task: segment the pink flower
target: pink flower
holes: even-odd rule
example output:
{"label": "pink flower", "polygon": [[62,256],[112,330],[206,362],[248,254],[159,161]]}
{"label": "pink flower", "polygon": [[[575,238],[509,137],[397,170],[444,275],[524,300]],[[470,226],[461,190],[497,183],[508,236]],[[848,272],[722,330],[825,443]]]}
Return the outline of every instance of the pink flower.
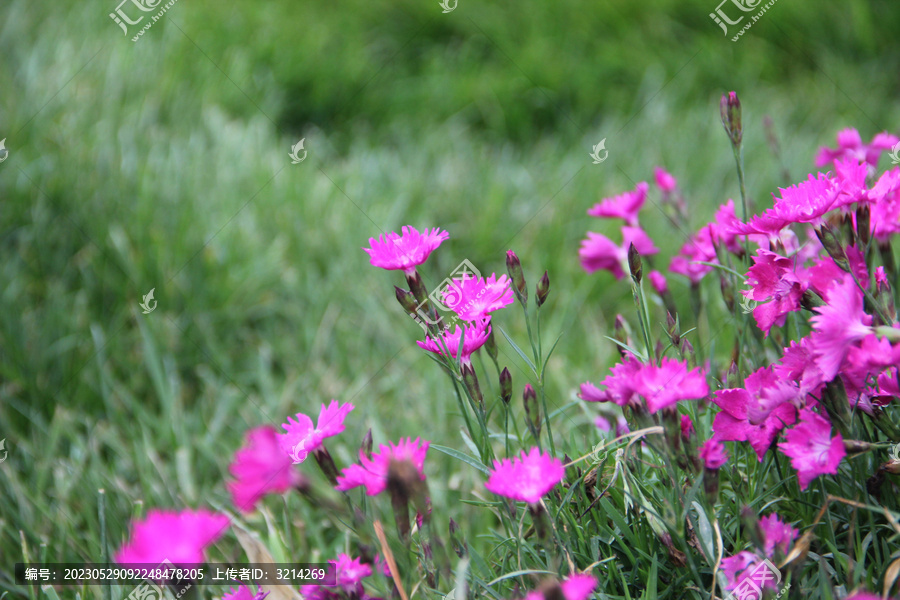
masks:
{"label": "pink flower", "polygon": [[476,321],[488,317],[491,312],[498,310],[514,302],[514,294],[510,286],[511,282],[507,275],[502,275],[498,280],[493,273],[488,279],[471,276],[455,280],[442,289],[443,300],[446,307],[453,311],[464,321]]}
{"label": "pink flower", "polygon": [[678,254],[672,257],[669,268],[671,272],[685,276],[694,284],[699,283],[705,275],[711,271],[713,267],[699,262],[708,262],[718,264],[713,235],[714,224],[709,224],[701,229],[682,246]]}
{"label": "pink flower", "polygon": [[872,593],[865,591],[858,591],[846,596],[845,600],[881,600],[881,595]]}
{"label": "pink flower", "polygon": [[753,258],[754,264],[748,271],[747,283],[752,289],[740,293],[757,302],[764,302],[754,307],[753,314],[759,328],[768,336],[772,325],[783,326],[788,313],[800,310],[802,297],[808,285],[796,275],[793,260],[769,251],[760,249]]}
{"label": "pink flower", "polygon": [[810,319],[814,331],[810,336],[813,353],[817,364],[826,382],[834,378],[851,347],[871,333],[872,317],[863,311],[863,294],[849,277],[840,284],[833,285],[826,294],[826,305],[816,308],[817,314]]}
{"label": "pink flower", "polygon": [[524,450],[519,457],[494,462],[494,468],[484,486],[490,491],[498,495],[510,498],[514,500],[537,504],[539,500],[564,478],[565,470],[561,461],[548,454],[542,454],[538,448],[533,448],[526,454]]}
{"label": "pink flower", "polygon": [[687,440],[694,434],[695,430],[690,416],[686,415],[682,415],[680,423],[681,434],[683,438]]}
{"label": "pink flower", "polygon": [[837,132],[837,148],[833,149],[825,147],[821,147],[815,161],[816,168],[822,167],[840,158],[851,158],[859,162],[864,162],[871,166],[875,167],[883,150],[889,149],[898,142],[898,138],[885,132],[877,134],[870,144],[863,144],[860,135],[856,129],[848,128]]}
{"label": "pink flower", "polygon": [[783,554],[787,553],[798,534],[798,530],[783,522],[777,514],[773,513],[760,519],[759,523],[764,539],[764,551],[769,558],[773,558],[776,547]]}
{"label": "pink flower", "polygon": [[895,166],[881,175],[879,179],[872,187],[868,194],[871,200],[870,230],[874,237],[881,242],[886,242],[894,234],[900,232],[900,167]]}
{"label": "pink flower", "polygon": [[645,201],[648,189],[647,182],[639,182],[634,190],[609,198],[604,199],[587,211],[587,215],[603,218],[621,218],[631,227],[638,227],[638,214]]}
{"label": "pink flower", "polygon": [[201,509],[197,511],[186,510],[174,511],[151,509],[143,521],[132,521],[130,539],[115,555],[115,562],[125,565],[148,564],[155,565],[167,560],[177,565],[199,564],[204,562],[204,549],[222,535],[230,523],[228,516]]}
{"label": "pink flower", "polygon": [[779,449],[791,459],[791,464],[797,472],[801,490],[805,490],[813,479],[822,474],[836,474],[841,459],[846,455],[841,434],[831,438],[831,425],[827,419],[809,409],[802,409],[800,413],[800,423],[785,433],[785,441],[778,444]]}
{"label": "pink flower", "polygon": [[825,383],[823,376],[814,359],[812,346],[809,336],[798,341],[791,341],[789,347],[785,349],[784,355],[779,363],[771,367],[775,376],[783,381],[795,382],[799,385],[797,393],[798,397],[803,397],[810,393],[818,394],[819,387]]}
{"label": "pink flower", "polygon": [[665,276],[657,270],[653,270],[648,273],[648,277],[654,289],[659,295],[665,295],[668,291],[667,282]]}
{"label": "pink flower", "polygon": [[252,592],[250,588],[244,585],[240,585],[237,590],[230,588],[227,594],[223,595],[222,600],[263,600],[268,596],[270,592],[264,592],[260,587],[256,593]]}
{"label": "pink flower", "polygon": [[643,230],[637,227],[626,227],[622,227],[623,241],[621,246],[616,244],[604,235],[593,232],[587,232],[587,239],[583,240],[579,252],[580,259],[582,266],[589,274],[599,270],[609,270],[618,280],[623,278],[627,269],[627,255],[629,246],[633,243],[637,251],[643,256],[655,254],[659,251]]}
{"label": "pink flower", "polygon": [[722,467],[728,461],[728,454],[723,444],[714,438],[711,438],[702,445],[699,451],[699,456],[704,462],[705,468],[709,470],[716,470]]}
{"label": "pink flower", "polygon": [[728,582],[726,589],[730,590],[734,589],[743,578],[743,572],[748,569],[751,565],[755,565],[760,559],[756,554],[748,551],[742,551],[735,555],[722,559],[721,564],[722,571]]}
{"label": "pink flower", "polygon": [[272,493],[281,494],[294,487],[302,485],[306,479],[292,468],[292,461],[279,447],[277,430],[273,427],[266,425],[249,430],[245,436],[245,445],[236,452],[229,469],[235,480],[227,483],[234,505],[243,512],[252,512],[259,501],[267,494]]}
{"label": "pink flower", "polygon": [[814,177],[811,173],[807,180],[785,189],[779,188],[782,197],[774,197],[774,208],[764,212],[794,223],[809,223],[817,227],[824,223],[824,215],[832,209],[840,190],[836,182],[825,174],[819,173]]}
{"label": "pink flower", "polygon": [[[744,591],[759,590],[759,583],[763,584],[763,589],[776,589],[776,578],[772,571],[774,565],[756,554],[748,551],[742,551],[736,555],[723,559],[721,563],[722,570],[728,582],[725,590],[737,590],[746,579],[750,578],[749,585]],[[744,597],[739,593],[734,593],[738,597]],[[754,593],[753,597],[757,597]]]}
{"label": "pink flower", "polygon": [[586,382],[580,385],[580,392],[577,396],[581,399],[590,402],[602,402],[609,401],[606,391],[602,391],[593,384],[589,382]]}
{"label": "pink flower", "polygon": [[745,388],[717,390],[713,402],[722,410],[715,416],[712,427],[715,438],[721,441],[738,441],[749,442],[761,463],[766,452],[779,433],[785,426],[793,424],[796,419],[796,409],[788,400],[797,393],[791,386],[775,377],[769,366],[758,370],[745,379]]}
{"label": "pink flower", "polygon": [[640,402],[636,395],[635,383],[643,365],[630,355],[621,363],[617,364],[610,369],[610,374],[600,383],[607,388],[602,391],[588,382],[581,386],[581,398],[587,401],[602,402],[612,402],[620,406],[631,405],[639,406]]}
{"label": "pink flower", "polygon": [[370,263],[374,266],[389,270],[402,270],[409,275],[415,272],[415,267],[425,262],[430,254],[442,244],[449,237],[448,233],[437,228],[430,230],[426,229],[421,234],[414,228],[410,226],[402,226],[402,236],[394,232],[369,239],[370,248],[362,248],[370,255]]}
{"label": "pink flower", "polygon": [[669,358],[663,358],[660,367],[653,364],[642,366],[635,385],[635,391],[645,399],[650,413],[654,413],[681,400],[693,400],[707,397],[709,390],[703,372],[698,368],[689,371],[686,362],[682,362]]}
{"label": "pink flower", "polygon": [[[443,356],[445,348],[454,359],[459,359],[462,365],[471,365],[470,356],[485,343],[491,331],[489,317],[461,326],[457,324],[452,332],[448,328],[441,333],[440,342],[434,340],[431,336],[427,336],[425,341],[417,341],[418,346],[426,350]],[[464,338],[461,356],[456,356],[459,350],[461,337]]]}
{"label": "pink flower", "polygon": [[579,574],[577,573],[572,575],[567,579],[561,582],[560,586],[562,589],[564,600],[587,600],[598,584],[597,579],[591,575],[586,573]]}
{"label": "pink flower", "polygon": [[338,477],[338,484],[335,489],[343,492],[363,485],[366,489],[366,494],[370,496],[378,495],[386,489],[388,471],[391,461],[407,461],[413,464],[420,476],[421,480],[426,480],[423,468],[429,445],[427,441],[422,442],[419,437],[414,440],[408,438],[399,440],[397,444],[379,445],[379,449],[372,453],[371,459],[365,456],[364,452],[360,451],[360,464],[351,465],[343,470],[342,475]]}
{"label": "pink flower", "polygon": [[353,559],[348,554],[340,554],[337,560],[329,560],[328,562],[335,565],[336,579],[336,585],[341,587],[345,592],[352,593],[361,589],[361,583],[363,579],[372,575],[372,567],[368,564],[362,563],[359,558]]}
{"label": "pink flower", "polygon": [[287,433],[279,435],[279,444],[283,451],[290,457],[294,464],[302,463],[307,457],[309,453],[320,448],[326,438],[336,436],[345,430],[344,421],[348,413],[354,409],[353,405],[349,403],[339,406],[337,401],[332,399],[329,405],[322,404],[318,418],[317,424],[314,428],[310,417],[301,413],[296,413],[296,421],[289,416],[286,423],[281,426]]}
{"label": "pink flower", "polygon": [[675,190],[677,186],[677,182],[674,176],[673,176],[661,167],[656,167],[654,170],[654,176],[656,184],[663,193],[670,193]]}

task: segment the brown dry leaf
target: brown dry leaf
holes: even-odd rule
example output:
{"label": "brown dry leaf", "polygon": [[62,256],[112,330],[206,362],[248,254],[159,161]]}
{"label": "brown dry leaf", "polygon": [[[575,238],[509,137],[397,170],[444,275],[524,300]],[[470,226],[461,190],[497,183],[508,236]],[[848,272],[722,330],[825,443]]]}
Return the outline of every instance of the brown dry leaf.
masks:
{"label": "brown dry leaf", "polygon": [[888,598],[890,591],[900,574],[900,558],[894,560],[886,570],[883,589],[883,598]]}
{"label": "brown dry leaf", "polygon": [[[233,530],[239,542],[246,554],[250,563],[267,563],[274,564],[274,560],[271,554],[265,545],[254,535],[234,523]],[[269,593],[266,600],[300,600],[300,596],[297,590],[291,585],[262,585],[263,590]]]}

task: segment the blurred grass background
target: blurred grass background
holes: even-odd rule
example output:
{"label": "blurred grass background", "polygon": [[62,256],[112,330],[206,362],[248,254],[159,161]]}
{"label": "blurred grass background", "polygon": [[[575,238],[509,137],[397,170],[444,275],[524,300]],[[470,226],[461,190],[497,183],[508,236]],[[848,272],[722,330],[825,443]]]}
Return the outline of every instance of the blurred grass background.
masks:
{"label": "blurred grass background", "polygon": [[[827,5],[780,0],[735,44],[710,20],[714,1],[478,2],[460,0],[456,11],[443,15],[436,0],[306,2],[181,0],[135,44],[108,18],[116,3],[91,0],[67,5],[8,0],[0,8],[0,132],[11,155],[0,167],[2,248],[0,309],[0,432],[10,455],[0,467],[0,574],[27,555],[58,561],[98,561],[103,555],[96,490],[105,488],[109,546],[121,544],[130,516],[148,507],[229,506],[223,481],[246,428],[311,411],[332,397],[357,405],[347,432],[331,450],[346,463],[369,426],[377,443],[410,435],[461,448],[456,406],[448,381],[413,343],[420,331],[397,307],[391,287],[403,278],[368,266],[367,238],[408,225],[445,228],[451,236],[424,268],[427,282],[438,283],[465,257],[485,274],[504,271],[504,252],[511,247],[520,255],[531,287],[546,268],[552,283],[543,328],[550,341],[562,332],[547,383],[552,405],[569,425],[567,449],[584,455],[597,440],[589,409],[572,402],[578,382],[599,379],[616,354],[606,335],[617,312],[630,316],[630,292],[607,274],[586,275],[577,264],[577,245],[589,229],[617,236],[612,227],[584,215],[599,198],[631,188],[661,164],[677,176],[691,209],[692,230],[675,231],[650,202],[641,220],[661,249],[658,268],[724,200],[738,194],[730,149],[718,120],[721,93],[737,89],[743,104],[749,193],[760,204],[781,184],[782,166],[797,181],[810,171],[815,150],[843,127],[857,126],[866,140],[880,130],[900,130],[900,7],[888,0],[851,0]],[[482,482],[451,460],[434,452],[428,466],[436,505],[468,512],[457,502]],[[309,560],[329,558],[342,537],[329,524],[307,523]],[[769,151],[762,126],[770,115],[779,137],[784,165]],[[505,330],[522,335],[522,316],[510,309],[494,319]],[[587,152],[604,137],[610,159],[593,166]],[[506,345],[517,396],[527,379]],[[310,154],[294,166],[286,154],[301,137]],[[159,308],[143,316],[137,304],[154,287]],[[688,286],[674,276],[669,282],[683,307]]]}

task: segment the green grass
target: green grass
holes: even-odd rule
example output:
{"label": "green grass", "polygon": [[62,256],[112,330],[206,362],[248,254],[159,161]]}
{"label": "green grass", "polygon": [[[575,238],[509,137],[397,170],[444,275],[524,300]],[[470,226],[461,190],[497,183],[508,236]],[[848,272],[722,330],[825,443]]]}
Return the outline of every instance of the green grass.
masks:
{"label": "green grass", "polygon": [[[784,182],[761,129],[765,114],[773,118],[790,176],[797,181],[810,170],[815,149],[845,126],[858,126],[864,137],[899,126],[896,33],[900,14],[888,1],[812,8],[783,0],[735,45],[707,19],[713,2],[469,4],[443,16],[436,2],[221,3],[182,0],[135,45],[107,18],[114,2],[51,6],[11,0],[0,11],[0,132],[11,155],[0,167],[2,245],[0,311],[0,433],[10,454],[0,469],[0,589],[25,593],[8,582],[8,566],[27,557],[52,561],[97,561],[123,541],[130,517],[149,507],[230,506],[224,486],[229,461],[248,427],[275,422],[334,397],[357,405],[349,427],[331,452],[346,465],[369,427],[377,443],[416,434],[448,447],[463,449],[462,422],[448,380],[414,343],[420,331],[398,308],[391,287],[403,278],[370,267],[362,248],[370,237],[408,225],[443,227],[452,235],[424,268],[428,283],[437,284],[465,257],[485,273],[504,272],[504,252],[516,249],[531,287],[547,269],[552,286],[543,324],[546,340],[562,334],[546,382],[551,410],[569,405],[557,418],[570,456],[582,456],[598,441],[590,408],[572,402],[578,383],[598,379],[617,356],[608,336],[617,311],[632,317],[629,289],[604,274],[587,276],[577,263],[577,246],[589,228],[613,235],[611,227],[584,215],[593,202],[652,177],[653,166],[664,165],[678,177],[691,209],[692,228],[705,224],[718,204],[738,194],[730,150],[718,119],[718,97],[727,89],[738,89],[744,106],[748,189],[759,204]],[[480,474],[434,451],[427,464],[440,531],[451,517],[469,527],[468,542],[485,557],[496,544],[489,512],[463,504],[482,483]],[[297,560],[329,559],[345,542],[343,532],[291,497],[291,517],[306,524],[293,535]],[[607,573],[609,588],[638,590],[665,555],[643,527],[629,544],[636,555],[628,568]],[[691,231],[674,231],[651,204],[644,223],[662,250],[655,266],[663,267]],[[528,378],[524,365],[503,342],[501,363],[511,367],[517,400]],[[579,550],[583,559],[626,533],[608,524]],[[525,324],[511,309],[497,323],[521,341]],[[587,151],[605,137],[610,159],[592,166]],[[286,153],[303,136],[310,155],[292,166]],[[159,308],[144,316],[136,305],[154,287]],[[105,489],[107,540],[100,538],[99,489]],[[670,282],[687,315],[687,285],[673,277]],[[238,560],[237,545],[229,535],[216,551]],[[615,491],[608,510],[623,510],[622,493]],[[266,506],[279,515],[282,501],[270,497]]]}

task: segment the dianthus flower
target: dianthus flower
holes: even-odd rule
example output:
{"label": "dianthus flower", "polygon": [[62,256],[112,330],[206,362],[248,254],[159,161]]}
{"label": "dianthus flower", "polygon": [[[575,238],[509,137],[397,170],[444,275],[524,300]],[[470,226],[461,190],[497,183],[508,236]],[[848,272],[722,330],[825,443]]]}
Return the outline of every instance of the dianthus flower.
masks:
{"label": "dianthus flower", "polygon": [[288,416],[287,421],[282,427],[286,433],[279,435],[279,443],[283,451],[290,457],[294,464],[301,463],[307,458],[308,454],[320,448],[326,438],[336,436],[345,430],[344,421],[348,413],[355,408],[350,402],[340,406],[336,400],[332,400],[328,406],[322,404],[315,428],[310,417],[302,413],[296,413],[296,420]]}
{"label": "dianthus flower", "polygon": [[882,151],[889,149],[898,142],[898,138],[885,132],[876,134],[870,144],[864,144],[858,131],[852,128],[848,128],[837,132],[837,147],[833,149],[825,147],[820,148],[814,163],[817,168],[825,166],[838,159],[852,159],[858,162],[864,162],[872,167],[876,166]]}
{"label": "dianthus flower", "polygon": [[364,452],[360,452],[360,464],[351,465],[343,470],[342,474],[338,478],[337,490],[345,491],[358,487],[365,487],[367,495],[371,496],[378,495],[386,489],[387,485],[388,470],[392,461],[408,461],[414,466],[421,480],[425,481],[424,462],[430,442],[408,438],[399,440],[397,444],[380,445],[369,459]]}
{"label": "dianthus flower", "polygon": [[700,459],[704,461],[705,469],[714,470],[721,468],[728,461],[728,454],[723,444],[714,438],[711,438],[702,445],[698,453]]}
{"label": "dianthus flower", "polygon": [[[428,335],[425,341],[417,341],[418,346],[426,350],[443,356],[445,348],[454,359],[459,359],[462,365],[471,365],[470,356],[486,342],[491,331],[490,317],[462,325],[457,324],[452,332],[448,329],[441,332],[440,343]],[[458,356],[461,335],[464,339],[461,356]]]}
{"label": "dianthus flower", "polygon": [[842,437],[838,432],[835,437],[831,438],[831,424],[826,418],[808,409],[802,409],[800,413],[800,423],[785,433],[785,441],[778,444],[779,449],[791,459],[791,464],[797,472],[801,490],[805,490],[811,481],[821,474],[836,474],[839,464],[846,454]]}
{"label": "dianthus flower", "polygon": [[473,275],[449,282],[441,291],[444,305],[455,313],[464,321],[475,321],[484,319],[492,312],[500,309],[514,302],[514,294],[510,286],[511,282],[507,275],[503,275],[498,278],[493,274],[487,278],[477,278]]}
{"label": "dianthus flower", "polygon": [[370,263],[374,266],[389,270],[402,270],[405,274],[410,275],[415,271],[415,267],[425,262],[431,253],[441,245],[450,235],[446,232],[434,227],[430,232],[427,228],[420,234],[418,230],[410,226],[402,226],[402,235],[393,232],[369,239],[370,247],[362,249],[370,255]]}
{"label": "dianthus flower", "polygon": [[638,214],[645,201],[648,189],[647,182],[639,182],[634,191],[629,191],[613,197],[603,199],[587,211],[587,215],[603,218],[622,218],[626,224],[632,227],[638,227]]}
{"label": "dianthus flower", "polygon": [[618,280],[623,278],[627,269],[627,258],[629,245],[634,244],[636,250],[643,256],[655,254],[659,251],[644,231],[637,227],[622,226],[623,243],[618,245],[604,235],[593,232],[587,232],[587,239],[583,240],[579,252],[580,259],[582,266],[589,274],[599,270],[609,270]]}
{"label": "dianthus flower", "polygon": [[199,564],[204,562],[204,549],[222,535],[231,522],[227,516],[205,510],[191,511],[192,510],[174,511],[151,509],[143,520],[132,522],[130,539],[115,555],[115,562],[125,565],[150,564],[155,565],[167,560],[176,565]]}
{"label": "dianthus flower", "polygon": [[235,480],[228,482],[227,486],[236,507],[243,512],[252,512],[261,498],[270,493],[282,494],[293,487],[303,486],[307,479],[293,468],[291,460],[279,446],[279,435],[273,426],[261,426],[248,431],[245,436],[245,445],[236,452],[229,469]]}
{"label": "dianthus flower", "polygon": [[810,319],[814,331],[810,336],[813,355],[825,381],[829,381],[835,377],[850,349],[855,343],[872,333],[872,317],[863,311],[863,295],[851,278],[847,277],[842,283],[833,285],[826,294],[826,305],[816,308],[817,314]]}
{"label": "dianthus flower", "polygon": [[541,498],[563,479],[565,471],[561,461],[548,454],[542,454],[538,448],[532,448],[527,454],[524,450],[519,457],[494,462],[494,467],[485,486],[491,492],[514,500],[537,504]]}
{"label": "dianthus flower", "polygon": [[753,315],[759,327],[767,337],[772,325],[783,326],[789,313],[800,310],[802,297],[808,285],[797,276],[793,260],[767,250],[759,249],[753,259],[754,264],[748,270],[747,283],[752,289],[740,292],[745,296],[757,302],[763,302],[754,308]]}
{"label": "dianthus flower", "polygon": [[230,588],[228,593],[224,594],[221,600],[263,600],[268,596],[270,592],[266,592],[259,588],[255,594],[248,586],[240,585],[237,590]]}

